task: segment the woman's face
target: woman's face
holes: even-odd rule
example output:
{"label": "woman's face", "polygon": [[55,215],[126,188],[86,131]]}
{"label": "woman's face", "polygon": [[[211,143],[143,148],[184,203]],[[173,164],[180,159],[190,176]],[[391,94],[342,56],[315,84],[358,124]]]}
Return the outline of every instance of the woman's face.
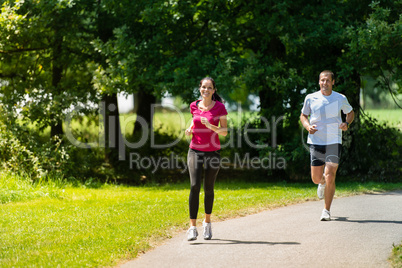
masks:
{"label": "woman's face", "polygon": [[200,88],[200,93],[203,99],[204,98],[211,99],[213,94],[215,93],[215,89],[214,89],[212,81],[208,80],[203,80],[201,85]]}

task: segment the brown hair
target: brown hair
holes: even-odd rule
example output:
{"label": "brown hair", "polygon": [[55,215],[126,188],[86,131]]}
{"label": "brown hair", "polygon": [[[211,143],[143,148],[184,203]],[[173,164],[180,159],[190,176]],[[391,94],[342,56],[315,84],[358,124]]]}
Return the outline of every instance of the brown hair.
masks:
{"label": "brown hair", "polygon": [[325,70],[321,72],[319,76],[319,78],[320,78],[322,74],[331,75],[332,82],[335,78],[334,73],[332,71],[328,70]]}

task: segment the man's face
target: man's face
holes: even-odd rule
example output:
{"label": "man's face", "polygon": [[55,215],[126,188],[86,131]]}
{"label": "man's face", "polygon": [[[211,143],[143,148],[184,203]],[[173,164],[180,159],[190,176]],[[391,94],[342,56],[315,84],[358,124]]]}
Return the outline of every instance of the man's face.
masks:
{"label": "man's face", "polygon": [[328,93],[332,92],[332,88],[335,82],[332,78],[330,74],[321,74],[320,77],[319,81],[320,89],[323,93],[328,92]]}

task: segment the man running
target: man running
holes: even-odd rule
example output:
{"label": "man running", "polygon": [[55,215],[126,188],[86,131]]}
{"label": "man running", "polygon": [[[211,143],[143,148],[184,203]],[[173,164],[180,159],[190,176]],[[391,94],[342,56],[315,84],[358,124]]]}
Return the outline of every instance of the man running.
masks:
{"label": "man running", "polygon": [[[314,183],[318,185],[317,194],[320,199],[325,198],[325,205],[321,217],[321,221],[331,221],[330,210],[335,191],[335,179],[341,154],[342,132],[348,129],[354,118],[354,112],[346,97],[332,89],[335,83],[334,75],[332,71],[325,70],[319,74],[319,82],[320,90],[314,93],[308,94],[305,99],[301,113],[300,120],[303,126],[309,132],[307,142],[310,147],[311,171],[311,176]],[[342,123],[341,111],[346,114],[346,120]]]}

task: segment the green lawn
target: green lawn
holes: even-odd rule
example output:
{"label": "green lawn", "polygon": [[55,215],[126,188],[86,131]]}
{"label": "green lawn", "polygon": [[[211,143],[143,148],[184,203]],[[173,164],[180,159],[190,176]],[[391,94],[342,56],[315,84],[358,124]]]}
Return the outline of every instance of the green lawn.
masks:
{"label": "green lawn", "polygon": [[366,110],[365,112],[376,119],[380,122],[386,123],[391,126],[401,129],[402,129],[402,109],[396,109],[390,110],[383,109],[379,110]]}
{"label": "green lawn", "polygon": [[[35,186],[21,186],[20,190],[26,187],[32,194],[22,195],[13,202],[13,191],[5,189],[1,193],[3,202],[0,206],[0,267],[86,267],[111,266],[136,257],[138,253],[143,252],[158,244],[162,240],[170,237],[179,231],[188,229],[188,201],[189,187],[188,183],[160,186],[133,187],[112,185],[90,184],[77,187],[68,186],[61,188],[48,187],[46,182]],[[301,184],[275,183],[218,182],[216,186],[216,196],[213,217],[214,221],[255,213],[263,210],[316,199],[316,186],[311,183]],[[387,184],[383,185],[374,183],[361,184],[355,183],[339,183],[336,196],[347,196],[367,192],[397,189],[402,189],[402,184]],[[9,180],[17,182],[18,178],[8,177]],[[0,181],[7,180],[4,175]]]}

